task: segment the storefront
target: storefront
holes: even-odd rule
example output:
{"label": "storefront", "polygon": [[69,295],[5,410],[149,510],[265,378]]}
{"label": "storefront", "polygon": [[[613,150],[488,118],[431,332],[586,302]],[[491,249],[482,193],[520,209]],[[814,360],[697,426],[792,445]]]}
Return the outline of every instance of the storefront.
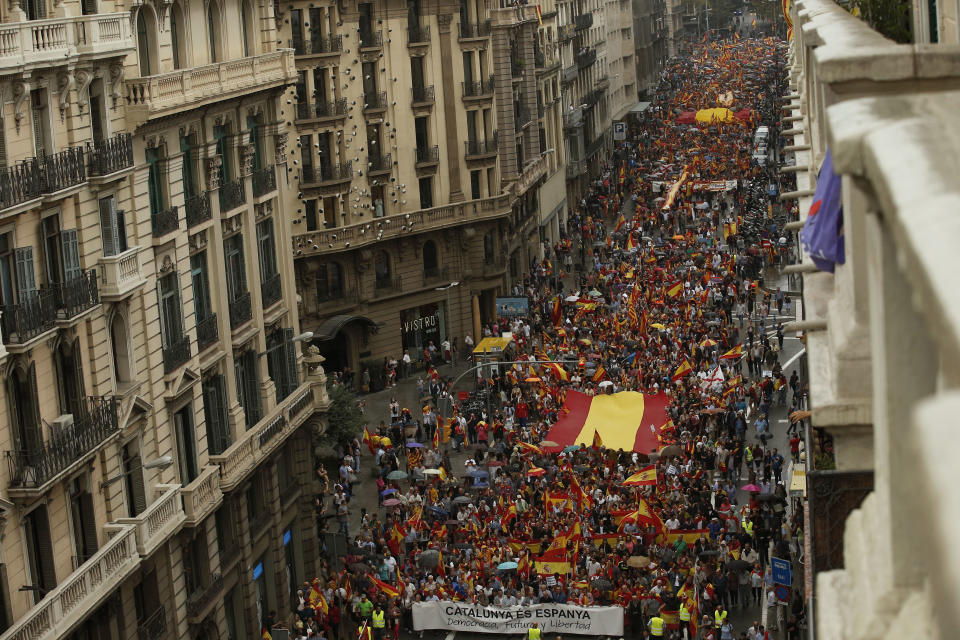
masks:
{"label": "storefront", "polygon": [[446,337],[446,308],[444,302],[423,304],[400,312],[402,345],[403,349],[409,352],[414,361],[422,358],[423,351],[432,342],[439,352],[441,344]]}

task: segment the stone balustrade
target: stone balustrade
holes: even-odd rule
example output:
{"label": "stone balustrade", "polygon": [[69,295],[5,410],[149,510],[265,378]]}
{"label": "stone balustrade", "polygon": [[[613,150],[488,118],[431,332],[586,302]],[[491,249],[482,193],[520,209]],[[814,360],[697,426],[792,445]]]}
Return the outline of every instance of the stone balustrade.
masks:
{"label": "stone balustrade", "polygon": [[149,505],[144,512],[132,518],[119,518],[116,523],[123,525],[131,525],[135,527],[137,550],[141,557],[147,557],[160,547],[173,535],[177,532],[184,523],[185,517],[183,505],[181,498],[181,486],[162,484],[156,487],[157,491],[161,493],[153,503]]}
{"label": "stone balustrade", "polygon": [[100,298],[109,301],[116,300],[124,297],[145,283],[145,279],[142,273],[139,257],[140,246],[134,246],[119,254],[108,256],[102,256],[98,259],[100,270]]}
{"label": "stone balustrade", "polygon": [[51,65],[75,64],[80,57],[87,56],[108,57],[112,55],[124,55],[133,49],[134,45],[128,12],[61,17],[0,24],[0,72],[11,71],[27,67],[43,68]]}

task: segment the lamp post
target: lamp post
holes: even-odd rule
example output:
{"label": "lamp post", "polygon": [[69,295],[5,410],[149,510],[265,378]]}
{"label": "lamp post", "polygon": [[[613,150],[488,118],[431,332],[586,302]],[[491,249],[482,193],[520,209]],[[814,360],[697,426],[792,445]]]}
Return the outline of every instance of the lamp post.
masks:
{"label": "lamp post", "polygon": [[447,285],[442,287],[435,287],[435,291],[446,292],[446,310],[445,314],[446,334],[446,339],[449,340],[452,332],[452,318],[451,320],[452,312],[450,302],[450,289],[459,285],[460,281],[454,281]]}
{"label": "lamp post", "polygon": [[[293,343],[305,341],[308,341],[314,337],[314,333],[309,330],[291,338],[290,342]],[[258,357],[261,357],[278,349],[286,344],[282,342],[269,348],[262,353],[258,353]]]}
{"label": "lamp post", "polygon": [[[169,455],[165,455],[153,460],[143,463],[141,468],[145,470],[148,469],[164,469],[170,467],[173,463],[173,458]],[[109,479],[101,481],[100,488],[102,489],[124,478],[133,473],[133,469],[129,471],[125,471]]]}

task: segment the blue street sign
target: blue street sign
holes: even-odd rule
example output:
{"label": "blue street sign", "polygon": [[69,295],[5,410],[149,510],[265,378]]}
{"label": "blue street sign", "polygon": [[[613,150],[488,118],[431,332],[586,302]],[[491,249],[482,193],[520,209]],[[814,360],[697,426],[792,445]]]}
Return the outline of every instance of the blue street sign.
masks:
{"label": "blue street sign", "polygon": [[790,586],[792,583],[791,561],[775,557],[771,557],[772,580],[776,584]]}

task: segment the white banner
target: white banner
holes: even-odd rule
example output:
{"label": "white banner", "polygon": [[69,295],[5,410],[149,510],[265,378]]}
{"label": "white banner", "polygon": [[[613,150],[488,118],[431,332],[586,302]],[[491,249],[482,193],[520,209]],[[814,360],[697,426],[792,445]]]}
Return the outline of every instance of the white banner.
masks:
{"label": "white banner", "polygon": [[414,630],[418,631],[434,629],[480,633],[525,634],[535,621],[544,633],[552,632],[600,636],[623,636],[623,608],[618,606],[598,607],[586,607],[558,604],[542,604],[506,608],[481,606],[467,603],[447,601],[415,602],[412,610]]}

